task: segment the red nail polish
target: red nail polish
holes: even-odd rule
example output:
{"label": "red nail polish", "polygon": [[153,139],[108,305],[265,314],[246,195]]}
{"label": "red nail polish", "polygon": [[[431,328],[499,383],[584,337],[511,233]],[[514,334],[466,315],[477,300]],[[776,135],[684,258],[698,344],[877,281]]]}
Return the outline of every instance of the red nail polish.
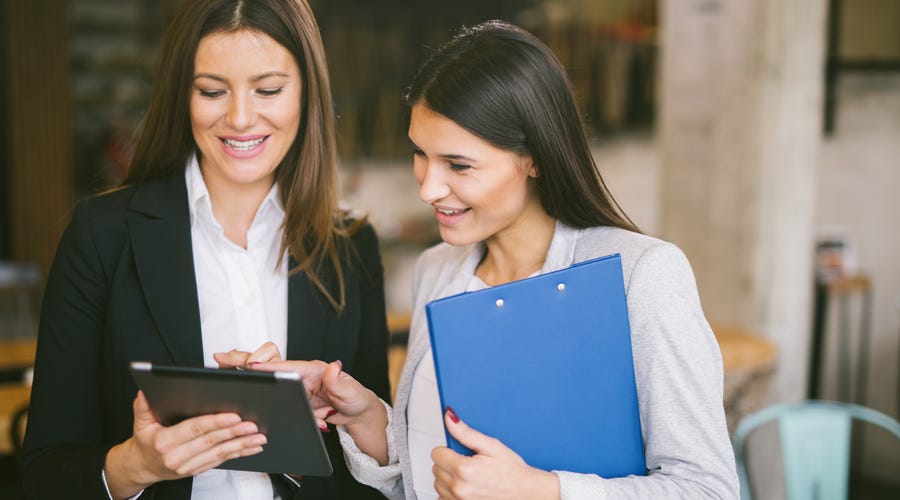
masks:
{"label": "red nail polish", "polygon": [[460,419],[452,408],[452,407],[448,406],[447,409],[447,413],[453,423],[459,423]]}
{"label": "red nail polish", "polygon": [[326,433],[330,432],[330,429],[326,426],[321,426],[323,427],[319,427],[321,431]]}
{"label": "red nail polish", "polygon": [[332,409],[326,414],[325,418],[329,418],[329,417],[338,413],[335,409]]}

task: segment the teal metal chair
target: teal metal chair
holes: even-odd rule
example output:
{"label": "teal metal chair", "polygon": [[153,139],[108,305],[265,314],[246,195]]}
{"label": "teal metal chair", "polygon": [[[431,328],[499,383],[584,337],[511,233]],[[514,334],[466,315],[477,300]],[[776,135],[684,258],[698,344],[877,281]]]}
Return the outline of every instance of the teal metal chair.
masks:
{"label": "teal metal chair", "polygon": [[885,429],[900,440],[900,423],[887,415],[859,405],[826,401],[807,401],[801,403],[777,405],[761,410],[742,419],[735,431],[733,441],[741,487],[741,500],[751,500],[751,494],[744,454],[745,442],[748,436],[760,426],[773,420],[777,420],[784,466],[785,486],[788,500],[845,500],[848,496],[848,487],[851,423],[854,418]]}

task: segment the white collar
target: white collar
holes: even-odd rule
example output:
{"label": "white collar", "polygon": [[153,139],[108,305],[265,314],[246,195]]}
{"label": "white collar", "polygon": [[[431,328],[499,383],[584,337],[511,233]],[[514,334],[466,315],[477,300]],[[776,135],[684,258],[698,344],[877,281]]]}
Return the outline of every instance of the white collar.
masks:
{"label": "white collar", "polygon": [[[212,213],[211,202],[208,189],[200,169],[197,154],[192,154],[188,161],[185,172],[185,177],[187,189],[191,224],[193,225],[199,216],[216,227],[221,228]],[[279,222],[284,219],[285,212],[279,194],[277,181],[272,186],[261,204],[254,218],[254,225],[257,218],[263,216],[276,218]],[[264,215],[267,211],[272,211],[270,215]]]}

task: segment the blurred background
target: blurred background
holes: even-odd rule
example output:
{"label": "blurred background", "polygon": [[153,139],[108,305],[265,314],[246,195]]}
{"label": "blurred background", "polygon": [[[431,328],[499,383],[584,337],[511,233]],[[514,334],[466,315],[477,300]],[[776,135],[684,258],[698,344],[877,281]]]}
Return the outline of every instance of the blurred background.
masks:
{"label": "blurred background", "polygon": [[[725,404],[731,430],[746,414],[775,403],[824,398],[862,404],[896,418],[900,412],[900,180],[900,0],[885,0],[309,0],[318,18],[328,56],[337,113],[344,205],[367,211],[382,240],[388,305],[395,341],[391,369],[400,367],[411,296],[411,269],[418,252],[440,240],[430,207],[418,201],[406,131],[409,112],[399,98],[420,63],[458,27],[497,17],[519,24],[546,42],[567,68],[585,120],[599,169],[619,203],[644,232],[679,244],[693,265],[705,311],[720,342],[725,365]],[[21,430],[27,421],[28,378],[44,279],[75,202],[118,184],[128,170],[134,137],[151,93],[161,36],[180,0],[3,0],[0,10],[0,452],[0,498],[20,498],[16,460]],[[900,444],[875,430],[855,429],[851,463],[851,498],[900,498]],[[784,498],[783,479],[773,432],[749,456],[762,498]]]}

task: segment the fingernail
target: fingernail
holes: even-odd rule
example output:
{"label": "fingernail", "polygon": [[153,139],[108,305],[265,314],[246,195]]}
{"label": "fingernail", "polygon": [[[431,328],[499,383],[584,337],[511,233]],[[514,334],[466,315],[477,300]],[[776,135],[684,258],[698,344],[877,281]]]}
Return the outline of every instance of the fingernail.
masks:
{"label": "fingernail", "polygon": [[452,407],[448,406],[447,409],[447,413],[453,423],[459,423],[460,419],[452,408]]}
{"label": "fingernail", "polygon": [[334,408],[327,413],[325,418],[327,418],[338,413]]}
{"label": "fingernail", "polygon": [[321,431],[326,433],[330,432],[330,429],[326,426],[321,426],[319,427]]}
{"label": "fingernail", "polygon": [[342,361],[340,359],[336,360],[336,361],[338,365],[340,370],[342,371]]}
{"label": "fingernail", "polygon": [[248,365],[246,366],[253,366],[261,364],[261,362],[251,362],[246,364]]}

